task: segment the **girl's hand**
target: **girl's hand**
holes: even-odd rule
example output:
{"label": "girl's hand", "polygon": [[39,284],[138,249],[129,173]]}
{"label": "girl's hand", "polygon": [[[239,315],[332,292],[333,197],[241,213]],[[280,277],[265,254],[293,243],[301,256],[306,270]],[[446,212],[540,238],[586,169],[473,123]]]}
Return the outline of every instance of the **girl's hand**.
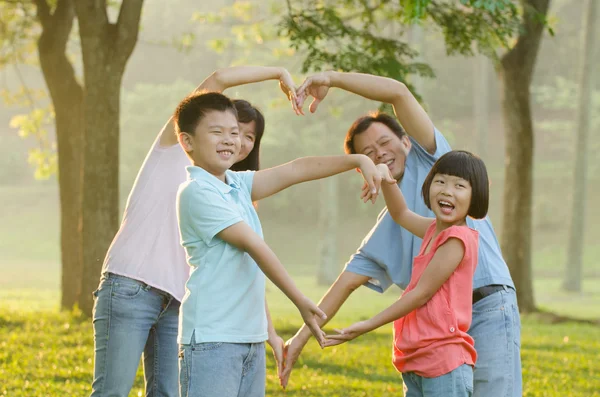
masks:
{"label": "girl's hand", "polygon": [[314,98],[309,108],[310,112],[312,113],[316,112],[318,105],[325,99],[331,84],[330,78],[328,72],[323,72],[307,77],[300,87],[296,91],[298,98],[298,109],[304,114],[302,110],[304,102],[310,95]]}
{"label": "girl's hand", "polygon": [[[358,171],[362,174],[365,181],[365,185],[363,188],[363,195],[361,195],[365,203],[370,199],[374,204],[378,196],[381,184],[382,179],[381,172],[369,157],[361,155]],[[366,194],[365,191],[365,187],[366,185]]]}
{"label": "girl's hand", "polygon": [[352,340],[365,333],[371,331],[368,321],[362,321],[354,324],[346,328],[342,329],[334,329],[338,334],[331,335],[327,335],[325,340],[324,347],[329,347],[339,345],[348,341]]}
{"label": "girl's hand", "polygon": [[271,347],[273,354],[274,358],[276,362],[278,376],[281,384],[281,381],[283,373],[284,357],[284,340],[275,332],[269,334],[267,342]]}
{"label": "girl's hand", "polygon": [[282,67],[279,82],[279,86],[290,102],[294,111],[298,115],[303,114],[301,110],[298,106],[298,100],[296,92],[296,86],[289,72],[284,68]]}
{"label": "girl's hand", "polygon": [[327,318],[327,315],[315,304],[312,301],[305,297],[303,302],[297,306],[304,321],[319,344],[322,348],[325,340],[325,332],[321,330],[316,318],[318,317],[324,320]]}
{"label": "girl's hand", "polygon": [[[381,182],[385,183],[394,184],[398,182],[393,178],[389,169],[385,164],[378,164],[376,166],[379,176]],[[361,196],[361,200],[365,203],[369,200],[375,201],[372,198],[372,194],[368,184],[367,185],[366,181],[362,188]]]}

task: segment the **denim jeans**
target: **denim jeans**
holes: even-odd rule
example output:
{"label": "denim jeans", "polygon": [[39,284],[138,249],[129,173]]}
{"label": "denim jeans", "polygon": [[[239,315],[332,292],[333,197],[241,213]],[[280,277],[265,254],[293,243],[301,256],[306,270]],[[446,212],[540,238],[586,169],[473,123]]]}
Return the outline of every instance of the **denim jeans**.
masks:
{"label": "denim jeans", "polygon": [[219,342],[195,343],[192,336],[192,343],[180,345],[179,360],[180,390],[180,397],[265,397],[266,365],[265,347],[264,343],[225,343]]}
{"label": "denim jeans", "polygon": [[98,290],[94,291],[95,301],[93,312],[94,346],[94,377],[91,397],[117,396],[127,397],[134,382],[140,359],[143,353],[146,397],[178,397],[177,341],[179,302],[168,294],[136,280],[108,273],[102,276]]}
{"label": "denim jeans", "polygon": [[505,287],[505,289],[484,298],[473,305],[472,323],[468,333],[475,339],[475,346],[478,356],[475,366],[474,377],[474,397],[522,397],[522,380],[520,350],[521,325],[515,290]]}
{"label": "denim jeans", "polygon": [[473,392],[473,369],[470,365],[464,364],[448,373],[438,377],[430,378],[426,378],[418,375],[412,372],[404,373],[402,375],[404,386],[405,397],[471,397]]}

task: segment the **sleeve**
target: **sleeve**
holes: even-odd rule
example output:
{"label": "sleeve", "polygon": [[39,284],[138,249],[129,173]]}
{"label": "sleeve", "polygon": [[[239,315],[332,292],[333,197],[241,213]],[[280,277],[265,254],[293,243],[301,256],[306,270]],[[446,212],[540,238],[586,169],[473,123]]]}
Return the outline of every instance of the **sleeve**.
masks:
{"label": "sleeve", "polygon": [[186,221],[193,229],[199,238],[208,245],[218,233],[230,226],[243,221],[241,216],[229,202],[217,191],[209,188],[192,186],[184,191],[181,197],[181,203],[183,207],[183,216],[187,217]]}
{"label": "sleeve", "polygon": [[253,180],[255,173],[255,171],[240,171],[236,172],[236,174],[239,179],[240,184],[242,187],[248,194],[251,198],[252,194]]}
{"label": "sleeve", "polygon": [[473,249],[475,243],[475,253],[476,249],[477,241],[473,236],[473,235],[468,227],[452,226],[441,232],[438,238],[438,242],[437,247],[441,246],[445,243],[451,238],[455,238],[461,241],[465,249],[465,256],[471,256]]}
{"label": "sleeve", "polygon": [[449,143],[444,136],[438,129],[434,127],[434,135],[436,143],[436,150],[434,154],[428,152],[413,138],[409,136],[412,146],[411,152],[415,153],[419,159],[420,162],[427,164],[431,167],[435,161],[444,154],[452,150]]}
{"label": "sleeve", "polygon": [[344,270],[364,276],[372,278],[366,283],[364,285],[369,288],[380,293],[385,292],[393,283],[384,268],[378,265],[376,261],[368,256],[361,248],[356,253],[352,255],[350,259],[347,263]]}

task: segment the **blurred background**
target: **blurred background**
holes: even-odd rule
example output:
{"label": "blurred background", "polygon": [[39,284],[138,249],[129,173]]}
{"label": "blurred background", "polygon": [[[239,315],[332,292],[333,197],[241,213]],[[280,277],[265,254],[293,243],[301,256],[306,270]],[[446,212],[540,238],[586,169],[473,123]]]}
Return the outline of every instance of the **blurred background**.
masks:
{"label": "blurred background", "polygon": [[[600,317],[600,211],[594,210],[600,191],[600,133],[600,101],[598,12],[595,0],[513,1],[311,1],[169,0],[113,1],[98,13],[71,5],[69,1],[14,1],[0,1],[0,307],[9,310],[81,310],[84,316],[91,312],[91,292],[97,285],[104,254],[117,229],[130,188],[150,146],[180,100],[217,68],[249,64],[287,67],[299,84],[311,72],[333,69],[381,74],[400,79],[411,87],[452,147],[472,151],[484,158],[492,181],[490,215],[517,286],[523,312],[548,311],[560,316],[595,321]],[[373,205],[360,202],[361,179],[354,171],[340,176],[295,187],[261,202],[258,209],[267,241],[292,274],[313,285],[330,285],[372,226],[384,205],[383,199]],[[231,97],[248,99],[265,113],[266,129],[261,148],[261,167],[270,167],[307,155],[342,154],[345,132],[356,118],[382,105],[333,89],[316,114],[297,117],[274,80],[225,91]],[[121,13],[123,23],[107,28],[107,21],[115,22]],[[134,8],[142,9],[138,27]],[[524,14],[531,22],[521,24]]]}

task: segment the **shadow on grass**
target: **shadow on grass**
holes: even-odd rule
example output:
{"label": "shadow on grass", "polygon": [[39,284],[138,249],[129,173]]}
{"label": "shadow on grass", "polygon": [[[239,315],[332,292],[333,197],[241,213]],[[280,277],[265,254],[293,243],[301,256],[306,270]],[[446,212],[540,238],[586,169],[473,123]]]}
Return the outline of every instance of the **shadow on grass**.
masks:
{"label": "shadow on grass", "polygon": [[10,314],[0,314],[0,329],[7,331],[11,331],[19,328],[23,328],[25,324],[25,320],[22,318],[18,318],[14,315],[9,313]]}
{"label": "shadow on grass", "polygon": [[541,323],[548,324],[576,323],[585,325],[600,326],[600,319],[585,319],[573,317],[562,315],[541,309],[538,309],[533,312],[527,313],[523,313]]}

